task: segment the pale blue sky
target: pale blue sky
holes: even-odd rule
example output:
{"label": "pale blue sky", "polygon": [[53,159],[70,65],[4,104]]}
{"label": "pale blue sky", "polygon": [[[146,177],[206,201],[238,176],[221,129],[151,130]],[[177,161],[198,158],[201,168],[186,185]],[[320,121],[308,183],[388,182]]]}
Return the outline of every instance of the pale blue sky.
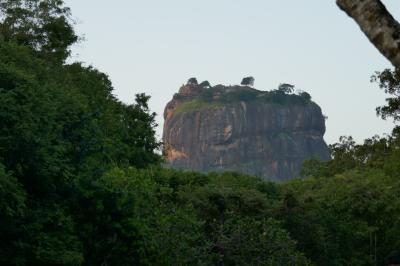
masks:
{"label": "pale blue sky", "polygon": [[[341,135],[353,135],[358,142],[373,135],[389,132],[393,126],[391,121],[385,122],[375,116],[375,107],[384,103],[385,95],[376,84],[370,84],[370,75],[392,65],[372,46],[354,22],[338,9],[334,0],[307,0],[303,1],[289,0],[149,0],[65,0],[67,6],[71,7],[73,16],[79,22],[76,26],[78,33],[85,36],[85,40],[73,48],[73,60],[90,64],[109,75],[115,87],[114,93],[124,102],[133,103],[135,93],[144,92],[152,96],[150,108],[158,114],[158,136],[162,133],[163,108],[183,83],[192,76],[197,77],[199,81],[208,80],[213,84],[238,84],[244,76],[251,75],[256,78],[255,87],[262,90],[274,89],[282,82],[294,84],[299,88],[309,92],[328,118],[325,139],[328,143],[335,143]],[[400,18],[400,0],[385,0],[385,4],[395,17]]]}

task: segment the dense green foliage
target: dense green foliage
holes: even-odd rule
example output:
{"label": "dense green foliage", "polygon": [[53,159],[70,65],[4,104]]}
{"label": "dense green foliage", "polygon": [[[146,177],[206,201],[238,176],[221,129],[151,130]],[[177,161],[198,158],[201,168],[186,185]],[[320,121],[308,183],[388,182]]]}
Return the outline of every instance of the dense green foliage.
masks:
{"label": "dense green foliage", "polygon": [[2,37],[7,41],[12,41],[16,43],[30,48],[38,55],[45,58],[49,61],[54,61],[59,62],[65,60],[70,53],[69,46],[79,40],[73,29],[70,17],[70,9],[63,6],[63,0],[0,0],[0,30]]}
{"label": "dense green foliage", "polygon": [[[204,174],[164,169],[157,151],[160,146],[155,137],[154,114],[150,112],[147,104],[149,97],[142,94],[137,95],[135,103],[130,105],[123,104],[112,95],[112,86],[107,76],[94,68],[77,63],[66,65],[64,61],[69,52],[69,46],[77,39],[67,18],[69,13],[60,0],[44,0],[4,1],[0,2],[0,145],[0,265],[321,265],[381,265],[386,254],[400,246],[400,129],[396,128],[391,135],[384,138],[374,137],[361,145],[348,138],[342,138],[341,142],[331,146],[333,160],[326,162],[311,160],[306,163],[302,175],[308,179],[299,179],[283,184],[266,182],[254,177],[233,173],[216,173]],[[380,76],[381,86],[391,93],[397,91],[398,85],[394,72]],[[398,107],[392,100],[382,114],[397,119]],[[228,97],[252,99],[252,91],[246,91],[244,95],[231,95]],[[293,97],[277,90],[269,93],[275,97]],[[307,94],[292,96],[309,102],[311,97]],[[70,34],[58,34],[65,31]]]}
{"label": "dense green foliage", "polygon": [[[315,259],[320,264],[331,255],[335,256],[328,259],[335,262],[331,265],[373,265],[377,262],[381,264],[385,255],[400,246],[399,238],[400,222],[398,218],[400,214],[400,201],[398,196],[400,192],[400,143],[399,132],[397,128],[390,137],[369,139],[362,145],[357,145],[349,138],[343,138],[341,143],[332,146],[333,161],[323,163],[311,160],[306,163],[303,173],[309,177],[305,180],[294,181],[286,185],[286,189],[295,195],[296,201],[301,211],[300,216],[307,219],[307,226],[312,225],[312,239],[310,239],[310,232],[303,235],[303,239],[308,245],[309,252],[305,250],[306,254],[313,254],[320,247],[319,254],[327,254]],[[291,225],[292,230],[297,231],[295,226]],[[297,226],[303,226],[300,222]],[[347,257],[347,261],[342,260]]]}
{"label": "dense green foliage", "polygon": [[200,84],[198,88],[201,89],[193,100],[193,97],[179,94],[174,94],[174,99],[181,101],[181,103],[173,113],[176,114],[201,110],[206,108],[211,109],[227,106],[234,106],[241,102],[254,103],[269,104],[283,106],[296,105],[300,105],[302,106],[310,104],[314,104],[311,100],[311,96],[306,92],[302,92],[298,94],[295,94],[291,91],[280,89],[268,91],[260,91],[249,87],[237,86],[227,87],[220,85],[212,87],[204,86]]}
{"label": "dense green foliage", "polygon": [[244,90],[235,90],[222,94],[218,101],[225,103],[230,103],[242,101],[247,102],[256,102],[287,106],[290,105],[303,105],[312,104],[311,97],[308,97],[303,94],[299,95],[286,91],[280,89],[268,91],[260,91],[252,89]]}
{"label": "dense green foliage", "polygon": [[191,78],[187,81],[188,86],[189,85],[198,85],[198,82],[196,78],[195,77],[193,77]]}
{"label": "dense green foliage", "polygon": [[250,77],[252,76],[248,77],[244,77],[241,82],[241,85],[248,86],[253,86],[255,81],[254,77]]}
{"label": "dense green foliage", "polygon": [[294,89],[295,86],[290,84],[284,83],[283,83],[278,86],[278,90],[289,94],[289,93],[293,93]]}
{"label": "dense green foliage", "polygon": [[206,80],[206,81],[201,82],[199,85],[201,87],[206,88],[210,88],[211,86],[210,82]]}
{"label": "dense green foliage", "polygon": [[382,72],[377,72],[376,75],[372,76],[372,81],[378,82],[381,89],[384,89],[385,93],[388,93],[392,96],[386,99],[387,104],[386,106],[378,107],[376,110],[378,115],[380,115],[384,120],[388,117],[392,117],[396,121],[400,121],[400,69],[396,69],[392,72],[390,69],[386,69]]}
{"label": "dense green foliage", "polygon": [[193,100],[191,101],[185,102],[178,107],[174,112],[174,115],[182,113],[191,112],[201,110],[206,108],[210,110],[224,106],[220,103],[216,102],[207,102],[199,100]]}

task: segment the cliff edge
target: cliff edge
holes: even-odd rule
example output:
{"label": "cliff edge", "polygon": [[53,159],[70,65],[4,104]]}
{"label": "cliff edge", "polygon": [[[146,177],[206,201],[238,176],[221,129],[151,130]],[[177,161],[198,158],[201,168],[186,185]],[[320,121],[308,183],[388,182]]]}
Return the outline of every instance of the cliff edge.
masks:
{"label": "cliff edge", "polygon": [[288,180],[298,175],[304,160],[315,157],[325,160],[330,160],[329,150],[323,139],[325,131],[325,119],[319,106],[311,100],[310,94],[304,92],[299,95],[285,92],[286,90],[260,91],[248,86],[227,86],[219,85],[212,87],[208,85],[187,84],[181,87],[179,91],[167,105],[164,112],[164,120],[163,140],[165,147],[165,154],[167,162],[176,168],[204,171],[235,171],[263,177],[268,180]]}

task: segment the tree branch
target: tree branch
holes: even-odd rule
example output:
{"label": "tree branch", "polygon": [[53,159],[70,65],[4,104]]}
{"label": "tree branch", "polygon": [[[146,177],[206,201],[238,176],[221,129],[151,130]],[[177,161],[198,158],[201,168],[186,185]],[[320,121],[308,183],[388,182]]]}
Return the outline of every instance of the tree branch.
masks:
{"label": "tree branch", "polygon": [[387,10],[383,3],[379,0],[337,0],[336,2],[338,6],[357,22],[357,23],[368,38],[383,55],[396,67],[400,68],[400,25]]}

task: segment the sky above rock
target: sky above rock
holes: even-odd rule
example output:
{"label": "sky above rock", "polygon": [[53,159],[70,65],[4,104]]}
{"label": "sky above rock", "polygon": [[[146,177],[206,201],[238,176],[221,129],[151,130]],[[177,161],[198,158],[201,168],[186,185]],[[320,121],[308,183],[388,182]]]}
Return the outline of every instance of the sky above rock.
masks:
{"label": "sky above rock", "polygon": [[[337,7],[334,0],[310,0],[304,1],[282,0],[200,0],[140,0],[65,0],[67,6],[71,7],[77,30],[85,39],[73,48],[72,61],[81,61],[94,66],[109,75],[115,87],[115,95],[124,102],[133,103],[136,93],[144,92],[152,96],[150,103],[151,110],[158,114],[158,136],[162,135],[163,109],[174,93],[191,77],[196,77],[200,81],[207,80],[212,84],[238,84],[244,76],[255,76],[255,88],[262,90],[276,89],[280,83],[295,84],[296,88],[309,92],[328,118],[325,139],[328,143],[335,143],[341,135],[352,135],[358,142],[377,134],[389,133],[393,127],[392,121],[383,121],[375,115],[375,107],[384,104],[385,95],[375,83],[370,83],[370,76],[376,71],[391,67],[390,63],[372,46],[355,23]],[[396,18],[400,19],[400,2],[396,0],[385,0],[385,5]]]}

